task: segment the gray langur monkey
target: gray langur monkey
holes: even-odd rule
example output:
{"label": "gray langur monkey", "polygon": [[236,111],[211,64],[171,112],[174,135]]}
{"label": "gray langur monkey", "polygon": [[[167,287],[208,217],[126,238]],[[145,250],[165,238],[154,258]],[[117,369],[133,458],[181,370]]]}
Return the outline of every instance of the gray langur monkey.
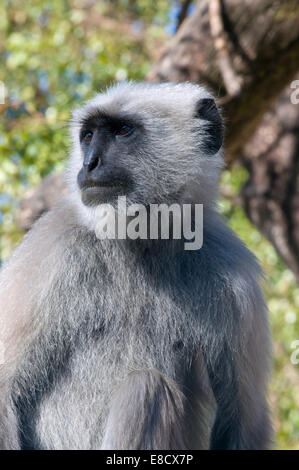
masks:
{"label": "gray langur monkey", "polygon": [[[272,434],[266,395],[271,351],[267,314],[259,283],[261,272],[254,257],[222,221],[215,208],[219,175],[223,164],[221,152],[223,134],[222,121],[213,97],[203,87],[191,84],[144,84],[124,83],[98,95],[74,114],[71,126],[73,146],[67,171],[68,192],[59,205],[41,218],[27,235],[2,270],[0,289],[0,338],[4,355],[0,370],[0,449],[266,449],[271,444]],[[182,240],[101,240],[95,235],[96,209],[103,202],[114,202],[119,195],[125,195],[128,202],[142,204],[147,208],[152,203],[202,203],[204,208],[202,249],[195,251],[184,250]]]}

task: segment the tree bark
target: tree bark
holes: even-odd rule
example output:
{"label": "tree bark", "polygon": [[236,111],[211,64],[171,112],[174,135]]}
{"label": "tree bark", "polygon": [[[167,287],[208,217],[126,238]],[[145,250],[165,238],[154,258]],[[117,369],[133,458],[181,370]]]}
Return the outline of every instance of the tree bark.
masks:
{"label": "tree bark", "polygon": [[[299,3],[292,0],[224,0],[199,0],[197,9],[191,17],[187,18],[178,32],[162,54],[160,59],[148,76],[149,80],[158,81],[189,81],[206,83],[220,98],[219,102],[223,107],[227,123],[226,145],[228,162],[239,156],[246,141],[252,136],[264,114],[291,80],[299,68]],[[212,34],[213,26],[217,21],[220,25],[216,37]]]}
{"label": "tree bark", "polygon": [[[242,153],[242,161],[249,171],[250,176],[243,188],[241,194],[241,201],[249,218],[273,244],[281,257],[299,281],[299,105],[292,104],[290,97],[293,90],[288,86],[268,113],[266,113],[254,135],[245,146]],[[295,78],[299,79],[299,75]]]}
{"label": "tree bark", "polygon": [[34,188],[27,191],[23,199],[21,200],[20,209],[17,222],[21,230],[28,231],[32,225],[41,215],[49,210],[57,203],[59,199],[66,191],[63,175],[62,173],[53,173],[44,178],[37,188]]}

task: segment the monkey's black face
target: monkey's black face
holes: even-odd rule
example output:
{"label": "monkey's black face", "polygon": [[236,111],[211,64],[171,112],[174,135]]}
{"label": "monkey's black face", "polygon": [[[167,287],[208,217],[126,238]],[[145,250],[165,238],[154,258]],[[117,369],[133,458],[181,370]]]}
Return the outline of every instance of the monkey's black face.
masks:
{"label": "monkey's black face", "polygon": [[107,116],[100,114],[89,117],[83,121],[80,133],[80,141],[83,154],[83,165],[78,175],[78,184],[81,191],[82,202],[88,206],[94,206],[100,203],[106,203],[111,201],[120,196],[126,195],[132,190],[133,182],[128,170],[126,167],[126,162],[134,152],[141,133],[141,125],[124,116],[116,117]]}

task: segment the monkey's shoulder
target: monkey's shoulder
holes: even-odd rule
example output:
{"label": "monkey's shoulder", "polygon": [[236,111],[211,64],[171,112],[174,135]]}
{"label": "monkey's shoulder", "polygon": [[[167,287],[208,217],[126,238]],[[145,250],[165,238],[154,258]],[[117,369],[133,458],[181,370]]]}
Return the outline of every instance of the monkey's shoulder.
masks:
{"label": "monkey's shoulder", "polygon": [[226,274],[249,277],[260,278],[263,273],[255,256],[240,239],[225,223],[218,219],[218,223],[213,225],[209,225],[204,229],[203,242],[203,246],[200,255],[201,260],[206,259],[207,265],[211,270],[216,270],[219,275],[223,274],[225,277]]}
{"label": "monkey's shoulder", "polygon": [[208,226],[204,229],[203,244],[202,248],[198,252],[191,261],[197,282],[198,290],[204,292],[200,295],[205,299],[210,299],[210,304],[216,306],[226,305],[233,309],[243,311],[243,312],[256,310],[260,311],[265,309],[260,284],[263,277],[263,273],[255,256],[245,245],[231,229],[225,225],[221,220],[216,225]]}

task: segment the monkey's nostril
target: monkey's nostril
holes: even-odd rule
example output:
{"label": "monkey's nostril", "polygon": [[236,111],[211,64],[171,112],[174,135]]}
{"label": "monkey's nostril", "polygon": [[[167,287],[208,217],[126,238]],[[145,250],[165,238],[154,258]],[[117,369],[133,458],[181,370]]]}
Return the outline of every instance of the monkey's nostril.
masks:
{"label": "monkey's nostril", "polygon": [[101,164],[101,160],[98,158],[93,158],[93,159],[88,161],[83,164],[84,167],[87,172],[92,172],[97,166]]}

